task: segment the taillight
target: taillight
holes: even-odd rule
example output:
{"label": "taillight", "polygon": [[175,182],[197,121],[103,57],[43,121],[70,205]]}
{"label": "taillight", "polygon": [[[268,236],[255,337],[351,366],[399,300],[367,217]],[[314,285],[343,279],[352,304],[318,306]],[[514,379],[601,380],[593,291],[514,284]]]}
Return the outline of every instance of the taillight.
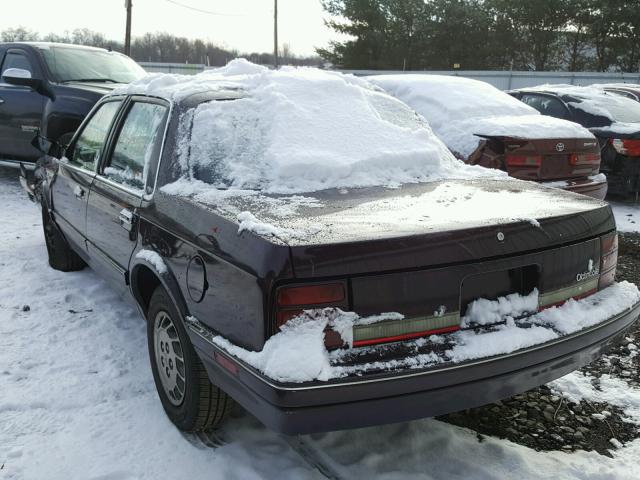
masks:
{"label": "taillight", "polygon": [[338,283],[334,284],[314,285],[306,286],[284,287],[279,290],[277,299],[278,305],[287,307],[292,306],[313,305],[340,302],[344,300],[345,294],[343,284]]}
{"label": "taillight", "polygon": [[542,155],[520,155],[506,154],[506,162],[507,166],[530,167],[540,167],[542,164]]}
{"label": "taillight", "polygon": [[640,156],[640,140],[630,139],[611,139],[610,143],[619,154],[630,156]]}
{"label": "taillight", "polygon": [[278,328],[292,318],[299,314],[306,309],[322,308],[335,306],[340,307],[346,307],[346,291],[344,283],[329,283],[324,284],[297,286],[287,286],[279,288],[276,298],[277,309],[276,318],[276,325]]}
{"label": "taillight", "polygon": [[570,155],[569,160],[570,164],[575,166],[578,165],[596,165],[600,164],[601,158],[599,153],[574,153]]}
{"label": "taillight", "polygon": [[601,237],[601,248],[600,271],[600,276],[598,288],[602,289],[610,285],[614,282],[617,264],[618,248],[618,236],[616,231],[612,233]]}

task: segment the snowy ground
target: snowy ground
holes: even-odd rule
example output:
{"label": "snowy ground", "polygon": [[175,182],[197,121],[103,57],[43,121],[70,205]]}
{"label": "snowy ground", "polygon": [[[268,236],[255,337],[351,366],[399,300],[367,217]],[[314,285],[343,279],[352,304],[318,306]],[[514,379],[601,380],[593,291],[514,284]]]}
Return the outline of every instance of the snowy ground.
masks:
{"label": "snowy ground", "polygon": [[[637,479],[640,439],[618,449],[612,444],[613,459],[591,452],[538,452],[508,441],[489,437],[480,441],[476,432],[431,419],[395,425],[319,435],[287,438],[271,433],[247,414],[239,411],[216,437],[217,447],[208,449],[201,438],[182,436],[167,420],[157,399],[148,362],[144,326],[135,309],[119,298],[91,270],[66,274],[54,271],[47,266],[39,212],[25,197],[15,179],[15,171],[0,169],[0,358],[0,479],[65,479],[120,480],[172,478],[180,479],[337,478],[433,479],[446,478],[483,479],[523,478],[602,479]],[[620,406],[633,421],[640,422],[640,390],[614,378],[608,386],[616,390],[599,400]],[[568,399],[598,400],[601,394],[581,374],[572,374],[554,387],[568,392]]]}
{"label": "snowy ground", "polygon": [[617,225],[619,231],[628,232],[640,232],[640,204],[632,203],[610,202],[613,209]]}

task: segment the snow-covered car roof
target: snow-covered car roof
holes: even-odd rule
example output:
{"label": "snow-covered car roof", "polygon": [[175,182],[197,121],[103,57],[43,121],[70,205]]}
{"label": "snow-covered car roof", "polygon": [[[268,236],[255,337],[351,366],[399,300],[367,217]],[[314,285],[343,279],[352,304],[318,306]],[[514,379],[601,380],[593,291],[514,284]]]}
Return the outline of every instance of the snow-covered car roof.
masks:
{"label": "snow-covered car roof", "polygon": [[562,84],[547,84],[534,87],[519,89],[520,92],[531,92],[552,93],[561,96],[568,105],[574,108],[585,112],[591,115],[603,117],[612,122],[631,123],[640,123],[640,104],[633,100],[617,94],[605,91],[600,85],[581,86]]}
{"label": "snow-covered car roof", "polygon": [[453,152],[464,158],[469,157],[478,147],[480,140],[479,136],[504,136],[529,139],[558,138],[594,138],[588,130],[572,122],[540,115],[538,111],[485,82],[460,77],[423,74],[402,74],[398,75],[383,75],[367,77],[368,80],[409,105],[426,118],[435,132]]}
{"label": "snow-covered car roof", "polygon": [[113,94],[142,94],[159,96],[183,103],[195,94],[235,90],[239,98],[232,101],[204,101],[190,109],[180,117],[186,140],[179,142],[177,154],[183,176],[193,184],[200,182],[218,188],[261,191],[271,193],[296,193],[343,187],[393,186],[451,178],[458,179],[501,176],[499,172],[465,165],[454,157],[422,118],[406,105],[355,76],[309,68],[286,67],[276,71],[239,59],[222,68],[209,70],[193,76],[155,74],[118,89]]}

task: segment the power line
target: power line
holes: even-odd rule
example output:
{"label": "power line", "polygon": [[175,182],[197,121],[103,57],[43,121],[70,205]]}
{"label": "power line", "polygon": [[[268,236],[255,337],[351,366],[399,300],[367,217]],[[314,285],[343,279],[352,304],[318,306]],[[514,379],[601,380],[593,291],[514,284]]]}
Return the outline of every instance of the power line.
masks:
{"label": "power line", "polygon": [[202,9],[185,4],[179,2],[174,0],[165,0],[168,2],[175,5],[197,12],[215,16],[239,17],[252,16],[245,14],[232,14],[216,12]]}

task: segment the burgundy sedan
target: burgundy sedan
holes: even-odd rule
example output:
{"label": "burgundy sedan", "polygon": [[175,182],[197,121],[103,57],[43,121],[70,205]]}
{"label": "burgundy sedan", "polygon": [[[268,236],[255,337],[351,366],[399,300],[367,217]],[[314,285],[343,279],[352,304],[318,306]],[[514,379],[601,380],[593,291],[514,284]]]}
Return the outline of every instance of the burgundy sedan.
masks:
{"label": "burgundy sedan", "polygon": [[484,82],[460,77],[420,74],[371,76],[368,80],[409,105],[426,119],[433,130],[457,157],[469,164],[501,169],[516,178],[533,181],[600,199],[605,197],[607,190],[607,178],[600,174],[600,150],[597,140],[588,130],[573,122],[543,116],[535,109],[516,101],[509,95]]}

